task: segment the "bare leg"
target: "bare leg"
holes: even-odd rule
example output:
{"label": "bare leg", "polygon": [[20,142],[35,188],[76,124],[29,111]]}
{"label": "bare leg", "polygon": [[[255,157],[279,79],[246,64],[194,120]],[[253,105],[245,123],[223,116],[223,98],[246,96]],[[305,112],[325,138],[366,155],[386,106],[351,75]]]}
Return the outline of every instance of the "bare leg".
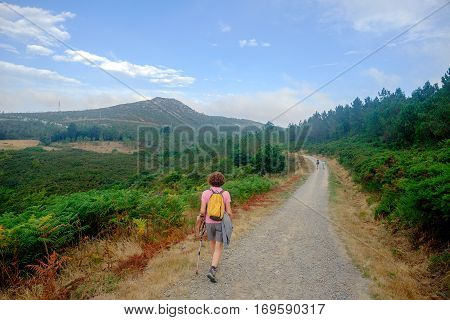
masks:
{"label": "bare leg", "polygon": [[221,242],[215,242],[215,246],[211,264],[212,266],[217,267],[219,263],[223,250],[223,243]]}
{"label": "bare leg", "polygon": [[214,254],[216,242],[214,239],[213,241],[209,241],[211,250],[212,257]]}

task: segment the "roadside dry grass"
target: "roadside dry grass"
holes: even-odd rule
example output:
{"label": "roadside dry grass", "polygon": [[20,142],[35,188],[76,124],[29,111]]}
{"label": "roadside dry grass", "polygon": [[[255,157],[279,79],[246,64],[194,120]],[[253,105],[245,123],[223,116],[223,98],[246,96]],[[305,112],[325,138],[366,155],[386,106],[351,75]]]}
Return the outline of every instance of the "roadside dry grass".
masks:
{"label": "roadside dry grass", "polygon": [[0,150],[17,150],[24,149],[28,147],[33,147],[37,146],[40,142],[37,140],[0,140]]}
{"label": "roadside dry grass", "polygon": [[368,205],[369,194],[362,193],[360,189],[352,180],[347,171],[334,160],[328,158],[327,162],[330,169],[330,214],[336,226],[337,231],[354,263],[358,266],[363,274],[371,280],[371,294],[376,299],[438,299],[436,284],[428,269],[430,252],[427,246],[414,247],[411,241],[407,231],[395,231],[383,221],[374,219],[373,206]]}

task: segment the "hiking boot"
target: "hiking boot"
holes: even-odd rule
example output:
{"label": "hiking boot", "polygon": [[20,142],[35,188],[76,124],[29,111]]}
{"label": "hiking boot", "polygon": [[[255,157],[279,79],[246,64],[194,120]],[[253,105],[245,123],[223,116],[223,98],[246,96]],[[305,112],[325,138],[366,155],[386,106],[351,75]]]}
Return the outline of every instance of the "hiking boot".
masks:
{"label": "hiking boot", "polygon": [[208,272],[207,275],[208,278],[211,282],[215,283],[217,282],[216,277],[216,268],[212,267],[211,267]]}

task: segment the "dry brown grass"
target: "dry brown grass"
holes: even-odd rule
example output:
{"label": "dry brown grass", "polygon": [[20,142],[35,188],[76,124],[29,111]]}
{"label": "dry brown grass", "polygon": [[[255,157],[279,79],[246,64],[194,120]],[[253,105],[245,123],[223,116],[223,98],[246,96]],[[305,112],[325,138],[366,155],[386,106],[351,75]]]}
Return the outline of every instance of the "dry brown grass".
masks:
{"label": "dry brown grass", "polygon": [[30,147],[34,147],[38,145],[40,141],[36,140],[0,140],[0,150],[17,150],[24,149]]}
{"label": "dry brown grass", "polygon": [[136,151],[136,147],[119,142],[115,141],[87,141],[85,142],[77,142],[69,143],[70,146],[75,149],[79,149],[87,151],[95,152],[100,153],[107,153],[118,152],[122,153],[131,154]]}
{"label": "dry brown grass", "polygon": [[377,299],[427,299],[440,298],[435,295],[436,289],[433,283],[432,276],[428,270],[429,251],[426,246],[414,248],[406,231],[393,232],[383,221],[374,219],[373,208],[367,204],[368,195],[361,192],[358,186],[354,184],[347,171],[334,160],[327,160],[332,175],[330,179],[331,201],[330,212],[339,235],[343,241],[349,254],[362,273],[371,280],[371,295]]}
{"label": "dry brown grass", "polygon": [[[57,292],[64,292],[66,296],[58,298],[64,298],[87,299],[106,291],[114,290],[120,278],[112,269],[125,257],[131,256],[142,253],[142,249],[136,239],[130,238],[118,238],[116,239],[86,240],[81,242],[79,246],[69,249],[63,254],[70,258],[57,278],[55,286]],[[0,293],[0,299],[40,299],[47,297],[45,283],[42,281],[36,281],[40,279],[31,278],[17,283],[18,285]]]}
{"label": "dry brown grass", "polygon": [[[60,143],[54,143],[50,146],[43,146],[42,148],[47,151],[59,150],[64,147],[68,146],[74,149],[78,149],[82,150],[95,152],[100,153],[108,153],[117,152],[122,153],[131,154],[136,151],[135,146],[115,141],[86,141],[82,142],[75,142],[66,144]],[[24,149],[30,147],[35,147],[39,145],[40,141],[38,140],[0,140],[0,150],[19,150]]]}

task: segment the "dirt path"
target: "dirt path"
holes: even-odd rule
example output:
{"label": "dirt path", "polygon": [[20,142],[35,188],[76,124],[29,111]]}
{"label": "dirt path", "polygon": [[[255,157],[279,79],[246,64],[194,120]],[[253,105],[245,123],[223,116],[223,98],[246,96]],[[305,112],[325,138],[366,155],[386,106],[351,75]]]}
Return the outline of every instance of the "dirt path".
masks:
{"label": "dirt path", "polygon": [[[166,291],[165,298],[172,299],[341,299],[369,299],[368,282],[353,265],[337,237],[327,213],[328,201],[328,169],[321,166],[319,170],[315,170],[303,184],[272,214],[268,216],[245,235],[226,249],[218,273],[218,283],[214,284],[207,280],[205,274],[208,268],[208,261],[202,261],[201,269],[203,273],[187,280]],[[313,157],[308,157],[309,161],[314,161]],[[206,246],[202,250],[209,250]]]}

